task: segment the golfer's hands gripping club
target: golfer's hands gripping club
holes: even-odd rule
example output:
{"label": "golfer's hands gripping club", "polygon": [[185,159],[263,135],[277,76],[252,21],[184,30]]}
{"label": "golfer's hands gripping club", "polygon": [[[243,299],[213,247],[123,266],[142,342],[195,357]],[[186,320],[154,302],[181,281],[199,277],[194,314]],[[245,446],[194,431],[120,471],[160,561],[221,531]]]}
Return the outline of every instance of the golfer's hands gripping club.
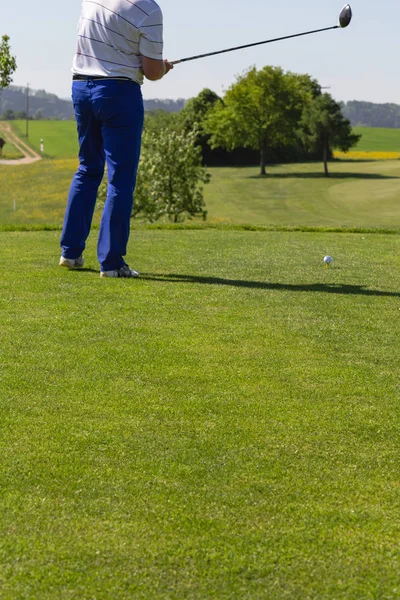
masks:
{"label": "golfer's hands gripping club", "polygon": [[170,70],[174,68],[174,64],[171,62],[167,60],[164,60],[165,71],[164,75],[166,75]]}
{"label": "golfer's hands gripping club", "polygon": [[159,80],[163,77],[172,69],[174,65],[170,61],[166,60],[158,60],[149,58],[142,55],[142,68],[145,76],[148,80],[155,81]]}

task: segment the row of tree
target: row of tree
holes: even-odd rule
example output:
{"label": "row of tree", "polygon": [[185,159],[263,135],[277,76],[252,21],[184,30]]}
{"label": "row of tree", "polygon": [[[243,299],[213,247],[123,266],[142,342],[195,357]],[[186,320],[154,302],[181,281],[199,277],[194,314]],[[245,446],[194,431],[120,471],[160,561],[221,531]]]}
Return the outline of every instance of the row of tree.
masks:
{"label": "row of tree", "polygon": [[400,105],[392,103],[387,103],[379,104],[363,101],[350,101],[346,103],[341,103],[342,111],[344,116],[349,119],[353,126],[379,127],[384,128],[400,128]]}
{"label": "row of tree", "polygon": [[[11,109],[6,109],[0,116],[0,120],[5,120],[9,121],[16,120],[24,120],[27,118],[27,114],[25,110],[15,111]],[[41,114],[33,116],[30,115],[29,118],[30,120],[37,119],[41,119]]]}
{"label": "row of tree", "polygon": [[[360,139],[353,133],[349,121],[343,117],[340,106],[329,94],[323,93],[318,83],[307,75],[288,74],[279,68],[267,66],[258,71],[254,67],[238,78],[222,98],[207,88],[196,97],[191,99],[179,113],[172,114],[160,111],[146,116],[141,158],[135,192],[135,204],[132,216],[152,221],[165,217],[177,223],[188,216],[206,216],[202,186],[211,179],[204,165],[224,151],[229,155],[235,151],[249,151],[254,162],[256,152],[260,161],[260,174],[265,177],[267,160],[274,153],[291,153],[292,157],[320,158],[324,163],[325,174],[329,175],[328,162],[335,147],[346,151]],[[107,182],[106,177],[99,191],[99,205],[103,206],[107,193]]]}
{"label": "row of tree", "polygon": [[[248,149],[259,154],[261,176],[267,175],[266,168],[267,157],[270,150],[280,151],[284,148],[299,148],[303,152],[319,156],[324,163],[325,172],[328,176],[328,161],[335,147],[345,151],[359,140],[359,136],[353,134],[349,121],[343,117],[340,106],[329,94],[323,93],[319,85],[308,76],[285,73],[280,68],[265,67],[258,72],[254,67],[237,79],[222,98],[206,88],[195,98],[191,99],[178,114],[168,114],[162,111],[146,116],[141,156],[135,193],[135,204],[132,216],[152,221],[165,217],[177,223],[188,216],[206,216],[202,186],[211,179],[204,165],[206,156],[211,157],[210,151]],[[99,205],[103,206],[107,193],[107,177],[99,190]]]}
{"label": "row of tree", "polygon": [[221,99],[211,90],[204,90],[195,98],[188,101],[180,116],[187,131],[196,126],[199,132],[198,143],[202,146],[204,159],[209,155],[209,149],[222,148],[229,151],[242,148],[258,151],[261,175],[266,175],[266,163],[282,159],[293,160],[321,159],[324,163],[326,176],[328,173],[328,162],[335,147],[346,152],[359,141],[359,137],[353,133],[350,122],[343,116],[340,105],[328,93],[323,93],[320,84],[307,75],[300,75],[284,71],[277,67],[267,66],[258,71],[255,66],[239,77]]}

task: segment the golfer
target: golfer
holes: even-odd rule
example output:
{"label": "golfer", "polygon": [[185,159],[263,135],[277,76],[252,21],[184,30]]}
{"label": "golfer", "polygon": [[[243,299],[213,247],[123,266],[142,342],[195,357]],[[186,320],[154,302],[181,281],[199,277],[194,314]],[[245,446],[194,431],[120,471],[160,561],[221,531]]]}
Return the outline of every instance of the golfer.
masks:
{"label": "golfer", "polygon": [[100,3],[83,0],[81,16],[78,26],[78,42],[72,70],[72,97],[75,113],[79,142],[79,167],[71,184],[61,238],[62,253],[59,265],[71,268],[81,268],[84,263],[83,252],[89,234],[99,186],[107,163],[108,189],[99,232],[97,252],[101,277],[137,277],[138,273],[124,262],[129,236],[133,197],[140,152],[144,113],[141,89],[144,77],[154,81],[162,78],[174,66],[163,58],[163,19],[161,10],[154,0],[104,0]]}

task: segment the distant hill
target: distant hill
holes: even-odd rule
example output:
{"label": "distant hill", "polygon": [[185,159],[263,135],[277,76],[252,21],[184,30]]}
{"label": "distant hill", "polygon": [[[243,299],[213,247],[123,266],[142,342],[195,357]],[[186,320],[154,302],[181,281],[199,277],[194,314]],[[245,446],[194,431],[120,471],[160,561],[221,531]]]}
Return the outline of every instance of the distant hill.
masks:
{"label": "distant hill", "polygon": [[378,104],[362,101],[350,101],[346,103],[342,103],[342,111],[345,117],[350,120],[352,126],[360,126],[386,128],[400,128],[400,105],[390,103]]}
{"label": "distant hill", "polygon": [[[30,90],[29,97],[29,114],[32,118],[59,119],[65,120],[74,118],[74,114],[71,100],[61,99],[53,94],[48,93],[43,90]],[[26,111],[26,88],[14,86],[8,88],[3,90],[0,95],[0,116],[6,111],[11,109],[14,113]],[[153,99],[144,101],[145,109],[147,111],[163,110],[167,112],[176,112],[182,109],[185,103],[185,99],[171,100]]]}
{"label": "distant hill", "polygon": [[144,100],[144,106],[146,111],[153,111],[162,110],[166,112],[179,112],[184,106],[187,100],[181,99],[174,100],[168,99],[150,99],[148,100]]}
{"label": "distant hill", "polygon": [[[74,115],[71,101],[58,98],[56,95],[47,93],[43,90],[30,90],[29,99],[29,115],[34,118],[61,119],[72,119]],[[9,88],[2,90],[0,97],[0,116],[7,110],[12,110],[14,113],[26,111],[26,88],[11,86]]]}

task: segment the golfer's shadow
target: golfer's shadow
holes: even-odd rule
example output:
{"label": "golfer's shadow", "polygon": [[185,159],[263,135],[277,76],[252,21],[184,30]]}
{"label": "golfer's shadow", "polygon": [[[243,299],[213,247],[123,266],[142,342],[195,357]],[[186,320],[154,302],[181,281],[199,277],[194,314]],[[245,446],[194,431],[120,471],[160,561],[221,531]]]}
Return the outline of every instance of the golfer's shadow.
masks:
{"label": "golfer's shadow", "polygon": [[243,280],[219,278],[219,277],[189,275],[172,273],[166,274],[159,274],[145,273],[141,275],[141,279],[153,281],[165,282],[186,283],[213,285],[222,285],[243,288],[280,291],[330,293],[334,294],[349,295],[377,296],[384,297],[395,297],[400,298],[400,292],[393,292],[380,290],[368,289],[360,285],[338,284],[315,283],[311,284],[291,284]]}

